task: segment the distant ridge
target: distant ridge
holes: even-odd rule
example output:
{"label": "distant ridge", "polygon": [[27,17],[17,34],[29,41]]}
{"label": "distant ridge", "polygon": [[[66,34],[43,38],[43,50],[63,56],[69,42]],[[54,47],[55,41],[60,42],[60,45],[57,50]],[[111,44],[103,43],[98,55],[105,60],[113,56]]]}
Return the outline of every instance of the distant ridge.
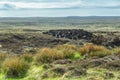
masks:
{"label": "distant ridge", "polygon": [[111,17],[109,18],[117,17],[115,18],[119,17],[120,17],[120,16],[67,16],[67,18],[104,18],[104,17],[108,18]]}

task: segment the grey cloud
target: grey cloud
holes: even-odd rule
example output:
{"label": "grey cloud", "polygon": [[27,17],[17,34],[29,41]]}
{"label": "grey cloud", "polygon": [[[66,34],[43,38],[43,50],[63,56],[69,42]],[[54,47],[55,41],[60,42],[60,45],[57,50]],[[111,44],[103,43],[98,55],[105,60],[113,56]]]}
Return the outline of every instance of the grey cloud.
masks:
{"label": "grey cloud", "polygon": [[16,6],[11,4],[2,4],[4,5],[0,5],[0,10],[7,10],[16,9]]}
{"label": "grey cloud", "polygon": [[[81,9],[89,8],[87,9],[92,8],[106,8],[113,9],[118,8],[116,9],[120,8],[120,4],[119,0],[117,4],[116,2],[118,0],[115,0],[115,2],[114,3],[110,1],[111,2],[105,1],[95,0],[89,1],[91,0],[4,0],[5,1],[7,2],[8,1],[9,3],[1,5],[3,6],[1,7],[0,8],[1,9],[5,10],[16,9],[25,9],[25,10],[28,9],[49,9],[47,8],[52,9],[70,9],[83,8]],[[25,5],[30,5],[28,4],[24,3],[27,2],[35,3],[34,4],[33,6],[28,7],[24,7],[22,6],[22,8],[21,7],[21,6],[18,6],[15,4],[18,2],[21,2],[26,4]],[[38,4],[38,7],[37,8],[33,7],[35,4],[41,3],[39,2],[45,2],[45,6],[44,6],[41,8]],[[11,1],[12,2],[16,3],[13,5],[12,3],[11,5]],[[66,3],[64,2],[69,3],[67,5],[63,3]],[[49,7],[53,5],[55,7]],[[57,4],[55,3],[53,2],[57,2]],[[4,1],[2,0],[2,1],[0,1],[1,2]]]}

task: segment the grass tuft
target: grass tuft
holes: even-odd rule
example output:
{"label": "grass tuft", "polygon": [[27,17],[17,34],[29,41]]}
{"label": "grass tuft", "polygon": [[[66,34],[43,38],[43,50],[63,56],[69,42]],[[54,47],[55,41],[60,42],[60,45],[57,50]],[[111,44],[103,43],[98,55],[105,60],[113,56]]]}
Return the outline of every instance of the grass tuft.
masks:
{"label": "grass tuft", "polygon": [[33,60],[33,54],[27,53],[23,54],[20,56],[21,59],[27,62],[32,62]]}
{"label": "grass tuft", "polygon": [[2,67],[3,70],[7,77],[15,77],[13,78],[18,77],[24,77],[26,73],[29,68],[28,62],[27,64],[25,61],[21,60],[17,57],[13,57],[15,58],[8,58],[3,62]]}
{"label": "grass tuft", "polygon": [[62,59],[64,56],[62,52],[58,50],[50,48],[42,48],[42,50],[41,48],[35,56],[35,62],[39,63],[43,62],[41,63],[47,63],[58,59]]}
{"label": "grass tuft", "polygon": [[89,44],[86,44],[82,47],[81,47],[79,51],[82,55],[86,55],[90,57],[94,57],[95,56],[99,57],[103,57],[107,55],[110,55],[111,53],[111,51],[105,47],[103,46],[95,45],[91,43],[87,43]]}
{"label": "grass tuft", "polygon": [[6,60],[5,59],[7,56],[8,55],[4,53],[0,53],[0,61]]}

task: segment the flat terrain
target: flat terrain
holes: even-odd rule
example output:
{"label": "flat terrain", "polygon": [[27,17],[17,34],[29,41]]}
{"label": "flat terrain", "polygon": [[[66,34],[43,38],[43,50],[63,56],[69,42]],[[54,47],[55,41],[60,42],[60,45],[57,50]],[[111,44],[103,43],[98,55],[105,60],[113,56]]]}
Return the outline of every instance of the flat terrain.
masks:
{"label": "flat terrain", "polygon": [[19,29],[17,28],[21,29],[25,29],[23,28],[28,29],[46,30],[55,29],[83,29],[93,31],[93,30],[96,31],[119,31],[120,27],[120,17],[118,16],[114,17],[116,16],[111,16],[105,17],[107,16],[103,16],[99,17],[101,16],[80,17],[68,16],[70,17],[52,17],[54,18],[46,17],[39,17],[23,18],[0,18],[0,28],[5,29],[5,28],[12,29],[16,28]]}

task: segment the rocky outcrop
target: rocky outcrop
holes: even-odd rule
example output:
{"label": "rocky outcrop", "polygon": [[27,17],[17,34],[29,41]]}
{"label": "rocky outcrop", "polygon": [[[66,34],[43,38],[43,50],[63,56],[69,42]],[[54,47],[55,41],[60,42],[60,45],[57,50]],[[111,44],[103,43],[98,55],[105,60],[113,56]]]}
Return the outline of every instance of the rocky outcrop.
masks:
{"label": "rocky outcrop", "polygon": [[48,34],[53,36],[57,38],[66,38],[76,40],[80,39],[84,39],[89,40],[93,38],[93,34],[89,32],[85,31],[81,29],[65,29],[67,30],[63,29],[65,30],[50,30],[47,32],[43,32],[43,34]]}

